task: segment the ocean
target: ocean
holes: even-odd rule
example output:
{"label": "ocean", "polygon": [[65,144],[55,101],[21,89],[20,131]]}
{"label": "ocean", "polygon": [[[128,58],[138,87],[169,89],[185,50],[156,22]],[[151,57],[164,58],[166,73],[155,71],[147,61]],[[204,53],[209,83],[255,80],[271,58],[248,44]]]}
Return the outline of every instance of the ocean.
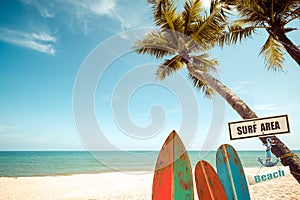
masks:
{"label": "ocean", "polygon": [[[91,152],[83,151],[2,151],[0,154],[0,177],[18,177],[41,176],[69,175],[74,174],[83,174],[98,173],[118,171],[154,171],[156,161],[159,151],[111,151]],[[242,163],[245,168],[259,168],[258,157],[265,158],[265,151],[238,151]],[[209,162],[215,167],[215,151],[206,152],[204,151],[188,151],[193,168],[199,160],[205,160]],[[300,155],[300,151],[292,151],[298,155]]]}

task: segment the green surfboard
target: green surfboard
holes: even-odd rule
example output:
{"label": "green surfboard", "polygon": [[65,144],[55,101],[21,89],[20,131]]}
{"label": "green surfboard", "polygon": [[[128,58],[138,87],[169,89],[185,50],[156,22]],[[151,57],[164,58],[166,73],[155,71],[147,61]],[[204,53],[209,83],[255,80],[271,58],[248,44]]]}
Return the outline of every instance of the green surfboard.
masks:
{"label": "green surfboard", "polygon": [[249,200],[250,198],[247,182],[243,168],[241,162],[237,153],[233,147],[227,144],[222,144],[219,148],[216,155],[216,160],[217,172],[221,182],[222,183],[226,193],[228,199],[237,200]]}
{"label": "green surfboard", "polygon": [[192,170],[188,154],[180,138],[176,132],[172,131],[166,140],[162,147],[157,160],[154,174],[152,190],[152,200],[194,200],[193,181]]}

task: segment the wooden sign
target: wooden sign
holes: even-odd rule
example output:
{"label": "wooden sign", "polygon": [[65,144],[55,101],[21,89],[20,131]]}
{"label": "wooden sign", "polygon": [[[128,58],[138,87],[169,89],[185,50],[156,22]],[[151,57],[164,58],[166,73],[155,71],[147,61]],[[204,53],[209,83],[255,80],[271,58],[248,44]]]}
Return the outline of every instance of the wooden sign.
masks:
{"label": "wooden sign", "polygon": [[229,131],[230,137],[231,140],[248,138],[253,137],[261,137],[269,135],[288,133],[290,132],[290,129],[288,121],[288,116],[286,115],[278,115],[280,116],[275,116],[262,118],[258,118],[241,121],[232,122],[228,123],[229,127]]}

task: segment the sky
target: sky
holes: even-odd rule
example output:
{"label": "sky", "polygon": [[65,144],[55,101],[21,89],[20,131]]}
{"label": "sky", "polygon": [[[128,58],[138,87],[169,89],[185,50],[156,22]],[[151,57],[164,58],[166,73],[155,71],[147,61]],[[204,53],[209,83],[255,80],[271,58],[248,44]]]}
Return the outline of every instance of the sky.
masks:
{"label": "sky", "polygon": [[[189,150],[214,150],[223,143],[230,143],[238,150],[265,150],[258,138],[231,141],[229,136],[228,122],[238,121],[242,118],[225,102],[217,96],[212,100],[205,98],[201,92],[193,88],[184,69],[160,82],[154,74],[160,61],[148,56],[138,55],[133,52],[132,45],[135,40],[154,28],[151,8],[145,1],[105,0],[67,0],[63,1],[21,0],[1,0],[0,5],[0,93],[0,150],[153,150],[158,150],[170,132],[176,130]],[[283,72],[268,71],[259,52],[262,45],[267,38],[267,34],[262,31],[240,44],[221,49],[217,47],[209,52],[212,57],[219,60],[219,71],[215,76],[240,97],[260,117],[288,114],[291,133],[278,136],[290,149],[300,149],[300,106],[300,95],[298,91],[300,72],[299,67],[286,53]],[[287,34],[297,46],[300,42],[299,30]],[[299,27],[299,20],[292,25]],[[206,0],[204,6],[209,6]]]}

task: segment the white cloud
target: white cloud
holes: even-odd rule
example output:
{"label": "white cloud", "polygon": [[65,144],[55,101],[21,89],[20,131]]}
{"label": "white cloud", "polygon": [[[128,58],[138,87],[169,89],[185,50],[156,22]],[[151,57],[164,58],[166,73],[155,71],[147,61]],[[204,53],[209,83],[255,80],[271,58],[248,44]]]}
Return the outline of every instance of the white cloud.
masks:
{"label": "white cloud", "polygon": [[55,16],[53,9],[52,11],[49,9],[40,4],[37,4],[35,5],[41,16],[47,18],[54,18]]}
{"label": "white cloud", "polygon": [[[151,10],[150,7],[145,6],[136,4],[129,7],[127,4],[118,4],[118,5],[115,10],[116,12],[111,15],[110,17],[120,22],[122,30],[127,30],[143,26],[143,27],[152,25],[152,18],[151,20],[152,14],[147,16],[147,13],[151,14]],[[145,9],[141,9],[142,6]]]}
{"label": "white cloud", "polygon": [[264,105],[255,105],[254,104],[253,109],[260,111],[272,111],[278,109],[278,105],[276,104],[266,104]]}
{"label": "white cloud", "polygon": [[41,16],[47,18],[51,18],[55,17],[54,8],[55,8],[54,4],[50,1],[45,4],[45,1],[41,2],[38,0],[20,0],[23,4],[27,5],[31,5],[32,6],[38,11]]}
{"label": "white cloud", "polygon": [[0,40],[16,45],[31,49],[51,55],[55,55],[56,52],[54,48],[54,43],[56,42],[56,38],[48,33],[41,31],[43,32],[35,32],[31,33],[13,30],[11,29],[0,28]]}
{"label": "white cloud", "polygon": [[98,16],[111,15],[115,10],[116,4],[116,0],[99,0],[101,1],[89,0],[84,1],[78,0],[66,0],[63,2],[58,1],[57,4],[60,3],[60,5],[66,12],[70,12],[71,16],[73,14],[77,17],[85,17]]}
{"label": "white cloud", "polygon": [[101,1],[85,1],[83,4],[86,8],[93,12],[94,14],[102,16],[103,15],[110,15],[115,11],[116,5],[116,1],[114,0],[103,0]]}
{"label": "white cloud", "polygon": [[[97,27],[108,29],[113,32],[118,32],[120,31],[118,27],[108,26],[106,25],[104,20],[101,20],[102,17],[110,18],[120,24],[121,30],[127,30],[135,28],[142,26],[151,26],[152,22],[151,17],[152,17],[151,10],[150,6],[145,6],[147,5],[145,1],[128,2],[124,0],[63,0],[65,1],[57,0],[48,1],[38,0],[19,0],[30,9],[34,9],[38,11],[39,15],[43,18],[57,18],[62,16],[66,16],[66,21],[72,30],[74,25],[74,24],[78,23],[81,27],[82,31],[86,34],[88,34],[89,29]],[[47,23],[47,21],[43,20],[42,23]]]}
{"label": "white cloud", "polygon": [[32,38],[33,38],[40,41],[49,42],[54,42],[52,43],[56,42],[56,38],[45,32],[40,32],[39,34],[35,33],[33,33],[31,34]]}
{"label": "white cloud", "polygon": [[234,84],[233,88],[232,86],[232,91],[236,93],[242,94],[246,94],[248,93],[246,89],[248,86],[253,84],[255,82],[253,81],[236,81]]}
{"label": "white cloud", "polygon": [[[148,26],[144,22],[149,18],[145,17],[145,13],[151,13],[151,8],[143,5],[146,5],[145,2],[138,1],[133,4],[128,4],[128,2],[120,0],[102,0],[98,1],[92,0],[83,1],[77,0],[67,0],[60,4],[65,6],[64,11],[67,12],[82,24],[83,30],[86,34],[89,27],[92,26],[97,26],[101,25],[101,20],[98,19],[101,17],[106,17],[110,18],[119,22],[122,29],[126,30],[138,27],[140,25]],[[142,5],[144,7],[144,9],[141,9]],[[116,32],[118,31],[114,30]]]}

